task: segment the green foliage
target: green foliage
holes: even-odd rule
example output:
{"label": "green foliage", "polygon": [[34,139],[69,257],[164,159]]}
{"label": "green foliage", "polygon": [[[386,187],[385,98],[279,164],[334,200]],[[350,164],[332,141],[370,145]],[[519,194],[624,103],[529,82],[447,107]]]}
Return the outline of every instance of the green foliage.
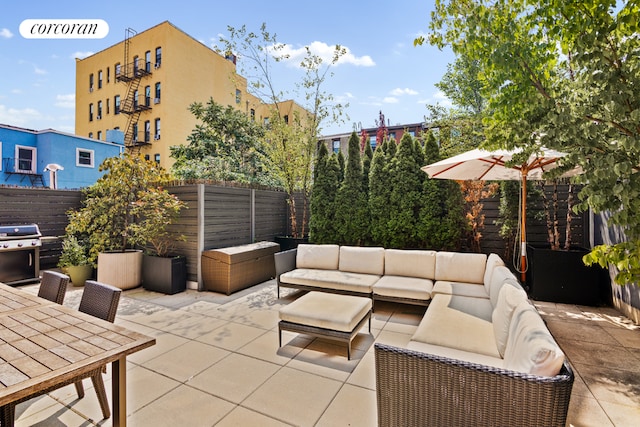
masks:
{"label": "green foliage", "polygon": [[315,178],[311,194],[311,211],[309,240],[314,243],[318,244],[325,243],[334,243],[336,234],[335,223],[335,216],[337,209],[335,201],[339,186],[339,165],[335,154],[329,155],[325,144],[321,144],[314,169]]}
{"label": "green foliage", "polygon": [[337,157],[338,162],[339,166],[339,181],[341,182],[343,181],[345,176],[346,162],[344,155],[341,150],[340,152],[339,150]]}
{"label": "green foliage", "polygon": [[143,247],[157,236],[163,234],[166,226],[172,221],[183,204],[178,198],[168,193],[162,186],[170,177],[160,166],[137,155],[127,153],[120,156],[106,159],[100,166],[99,171],[107,171],[97,182],[83,191],[85,196],[81,209],[69,211],[69,223],[66,229],[67,235],[87,237],[89,247],[89,260],[94,266],[99,252],[112,251],[124,251],[132,248]]}
{"label": "green foliage", "polygon": [[362,165],[360,154],[359,139],[354,131],[349,138],[347,163],[343,182],[341,184],[336,197],[336,204],[337,208],[335,216],[337,235],[340,244],[355,245],[361,244],[366,240],[368,236],[369,212],[366,193],[364,191]]}
{"label": "green foliage", "polygon": [[387,226],[391,218],[391,211],[389,207],[391,196],[391,188],[388,157],[386,151],[389,145],[385,142],[376,149],[373,156],[369,177],[369,194],[368,199],[370,214],[370,235],[373,242],[384,247],[391,247],[391,233]]}
{"label": "green foliage", "polygon": [[263,151],[262,142],[264,135],[263,127],[250,119],[246,114],[229,106],[224,107],[216,102],[211,98],[206,105],[198,102],[191,104],[189,109],[199,122],[188,138],[188,144],[170,147],[171,155],[175,160],[172,169],[174,175],[183,179],[208,179],[220,181],[230,181],[268,185],[273,185],[275,181],[263,169],[262,155]]}
{"label": "green foliage", "polygon": [[[452,0],[438,2],[431,19],[429,37],[415,40],[418,44],[427,41],[440,47],[450,46],[458,57],[477,64],[482,80],[482,93],[488,101],[485,121],[488,146],[506,148],[544,146],[566,152],[565,167],[582,166],[583,174],[575,181],[584,185],[579,195],[579,211],[591,207],[596,212],[612,212],[610,222],[623,228],[629,242],[606,250],[594,250],[593,256],[632,271],[638,252],[627,248],[631,245],[640,246],[640,217],[634,213],[640,211],[640,125],[640,56],[639,27],[640,5],[636,0],[619,4],[613,0],[560,1],[509,0],[498,2]],[[630,277],[621,269],[621,277]]]}
{"label": "green foliage", "polygon": [[74,235],[66,235],[62,242],[62,251],[59,259],[58,266],[62,268],[72,266],[79,266],[88,265],[89,262],[86,245],[82,242]]}

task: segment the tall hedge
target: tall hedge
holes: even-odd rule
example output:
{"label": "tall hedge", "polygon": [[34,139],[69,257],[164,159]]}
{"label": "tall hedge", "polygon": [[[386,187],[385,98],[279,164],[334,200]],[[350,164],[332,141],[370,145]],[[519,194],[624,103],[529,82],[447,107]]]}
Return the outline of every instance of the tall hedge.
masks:
{"label": "tall hedge", "polygon": [[359,245],[367,240],[367,234],[369,218],[369,212],[367,200],[363,182],[362,160],[360,156],[360,145],[358,135],[354,131],[350,137],[348,143],[348,156],[344,175],[344,179],[341,184],[336,197],[336,214],[335,221],[337,229],[337,235],[341,244],[352,245]]}
{"label": "tall hedge", "polygon": [[314,172],[314,180],[310,203],[311,216],[309,225],[310,229],[309,240],[314,243],[334,243],[336,234],[335,223],[335,213],[337,210],[335,203],[335,199],[338,191],[340,170],[336,154],[329,155],[325,144],[321,144],[316,161]]}
{"label": "tall hedge", "polygon": [[388,143],[386,141],[375,150],[372,161],[369,177],[370,236],[373,244],[385,247],[390,247],[390,233],[387,225],[390,219],[390,211],[389,207],[391,190],[390,176],[388,172]]}

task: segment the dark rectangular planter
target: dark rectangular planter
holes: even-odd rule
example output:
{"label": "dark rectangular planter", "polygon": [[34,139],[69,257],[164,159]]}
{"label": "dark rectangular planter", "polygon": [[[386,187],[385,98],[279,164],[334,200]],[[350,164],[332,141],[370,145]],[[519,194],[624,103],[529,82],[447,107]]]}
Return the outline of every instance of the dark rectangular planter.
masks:
{"label": "dark rectangular planter", "polygon": [[526,287],[532,300],[592,306],[597,306],[609,304],[611,290],[606,272],[607,271],[596,265],[587,267],[582,261],[582,257],[590,251],[584,248],[573,248],[569,250],[554,250],[528,245],[527,249],[529,268],[527,272]]}
{"label": "dark rectangular planter", "polygon": [[186,258],[181,256],[169,257],[161,257],[144,255],[142,271],[143,287],[148,290],[168,294],[174,294],[180,292],[185,291],[186,287],[187,272],[186,265]]}
{"label": "dark rectangular planter", "polygon": [[296,238],[288,236],[275,236],[274,241],[280,245],[280,251],[284,251],[297,248],[298,244],[304,244],[309,243],[309,239],[307,235],[307,237]]}

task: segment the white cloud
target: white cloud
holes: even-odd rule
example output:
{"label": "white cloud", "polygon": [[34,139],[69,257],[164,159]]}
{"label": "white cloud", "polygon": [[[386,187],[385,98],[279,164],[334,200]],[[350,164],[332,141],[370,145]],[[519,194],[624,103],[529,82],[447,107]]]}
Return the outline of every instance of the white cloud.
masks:
{"label": "white cloud", "polygon": [[77,51],[71,55],[71,59],[83,59],[94,54],[96,52],[89,51],[85,52]]}
{"label": "white cloud", "polygon": [[13,94],[21,94],[22,92],[22,90],[20,89],[12,89],[11,92]]}
{"label": "white cloud", "polygon": [[395,88],[389,93],[394,96],[411,95],[416,95],[419,93],[418,92],[412,89],[408,88]]}
{"label": "white cloud", "polygon": [[75,94],[66,94],[64,95],[57,95],[56,98],[55,106],[63,108],[71,108],[71,109],[75,108]]}
{"label": "white cloud", "polygon": [[[375,63],[371,57],[367,55],[359,57],[353,54],[349,48],[345,46],[340,46],[345,50],[345,54],[341,56],[336,65],[347,64],[368,67],[375,66]],[[316,55],[322,59],[326,65],[332,61],[335,51],[335,45],[329,45],[323,42],[315,41],[308,46],[312,54]],[[296,48],[291,45],[285,44],[278,50],[278,54],[289,55],[287,61],[297,67],[306,54],[306,48],[302,47]],[[274,50],[272,46],[271,50]]]}
{"label": "white cloud", "polygon": [[38,119],[42,117],[41,113],[36,110],[32,108],[18,109],[12,108],[8,108],[4,105],[0,105],[0,123],[3,123],[15,126],[24,126],[33,120]]}
{"label": "white cloud", "polygon": [[1,30],[0,28],[0,37],[9,39],[13,37],[13,34],[10,30],[6,28],[2,28]]}
{"label": "white cloud", "polygon": [[418,103],[422,105],[429,104],[438,104],[446,108],[450,108],[454,105],[452,103],[442,91],[437,91],[439,92],[434,93],[430,98],[418,100]]}
{"label": "white cloud", "polygon": [[395,104],[399,102],[398,98],[394,97],[384,97],[383,99],[383,103],[388,104]]}
{"label": "white cloud", "polygon": [[47,71],[43,69],[39,68],[38,67],[34,65],[34,73],[40,75],[46,75],[47,73]]}

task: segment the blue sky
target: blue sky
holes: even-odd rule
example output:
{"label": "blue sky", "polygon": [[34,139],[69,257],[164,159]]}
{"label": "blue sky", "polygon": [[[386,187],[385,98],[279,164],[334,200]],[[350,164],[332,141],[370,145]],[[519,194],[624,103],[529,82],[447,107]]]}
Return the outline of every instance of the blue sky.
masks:
{"label": "blue sky", "polygon": [[[252,1],[238,0],[225,2],[186,0],[176,2],[120,1],[98,2],[77,1],[24,0],[3,2],[0,26],[0,123],[40,130],[48,128],[74,133],[75,58],[97,52],[124,40],[126,27],[139,32],[167,20],[188,34],[210,47],[219,45],[219,36],[228,36],[227,26],[240,27],[245,24],[248,29],[257,32],[262,24],[293,52],[309,44],[321,48],[338,44],[349,49],[347,60],[333,68],[333,75],[322,88],[338,100],[350,103],[342,124],[323,123],[323,133],[328,134],[351,131],[354,126],[375,127],[380,109],[391,124],[421,122],[427,112],[426,103],[449,104],[434,85],[442,78],[448,63],[453,61],[452,53],[429,46],[413,47],[413,39],[426,31],[433,1],[400,0],[385,2],[366,2],[336,1],[310,2],[285,0],[271,1]],[[109,33],[104,39],[26,39],[20,35],[19,26],[24,19],[102,19],[109,24]],[[282,64],[277,70],[279,89],[292,93],[295,82],[300,80],[301,72],[290,64]]]}

